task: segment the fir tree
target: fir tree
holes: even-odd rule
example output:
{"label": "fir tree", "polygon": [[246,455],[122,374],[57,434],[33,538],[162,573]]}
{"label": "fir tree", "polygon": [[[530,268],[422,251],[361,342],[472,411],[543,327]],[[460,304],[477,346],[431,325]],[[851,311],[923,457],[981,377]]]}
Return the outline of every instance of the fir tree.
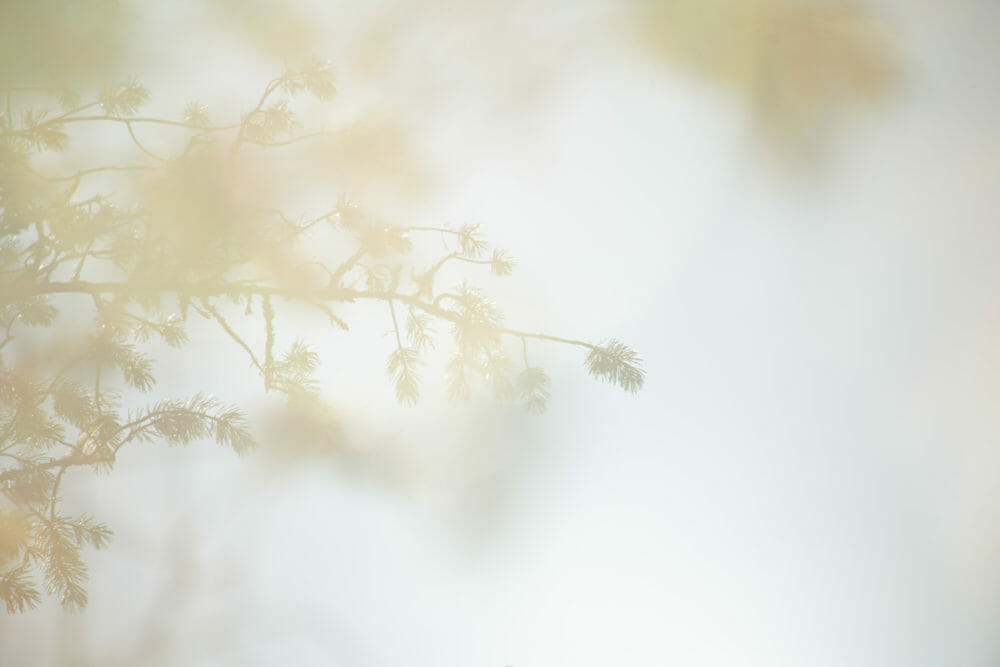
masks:
{"label": "fir tree", "polygon": [[[112,469],[122,448],[143,441],[184,444],[209,438],[241,454],[254,448],[251,425],[241,409],[206,394],[177,398],[155,398],[156,368],[150,342],[197,348],[200,340],[188,337],[193,317],[213,322],[240,348],[261,378],[262,390],[284,395],[291,405],[326,410],[314,373],[321,360],[304,340],[282,347],[277,343],[283,304],[301,304],[321,314],[332,327],[349,329],[338,308],[350,302],[381,303],[392,340],[385,368],[400,404],[417,404],[432,349],[451,350],[443,369],[450,397],[467,400],[480,384],[500,400],[517,400],[530,412],[544,411],[549,394],[549,376],[528,360],[528,345],[547,342],[582,348],[588,373],[634,394],[645,379],[637,352],[616,340],[594,343],[512,328],[490,298],[469,283],[444,288],[439,279],[444,266],[460,265],[506,277],[515,264],[508,251],[491,246],[478,225],[423,227],[387,223],[345,198],[327,210],[307,212],[264,205],[231,187],[247,150],[269,150],[329,135],[300,129],[293,103],[305,95],[326,102],[337,94],[331,67],[317,61],[269,80],[250,110],[228,123],[213,123],[206,108],[194,102],[177,118],[139,115],[150,93],[135,79],[93,91],[8,85],[0,118],[0,516],[0,596],[10,613],[37,606],[45,590],[69,609],[86,605],[84,547],[105,547],[112,531],[91,516],[66,513],[59,492],[66,472],[77,467]],[[73,171],[59,172],[45,154],[69,150],[79,134],[95,127],[102,138],[114,127],[132,144],[127,162],[114,147]],[[149,146],[143,135],[155,127],[175,133],[174,149],[169,154]],[[426,237],[445,249],[435,256],[427,253]],[[147,406],[135,409],[139,394],[151,395]]]}

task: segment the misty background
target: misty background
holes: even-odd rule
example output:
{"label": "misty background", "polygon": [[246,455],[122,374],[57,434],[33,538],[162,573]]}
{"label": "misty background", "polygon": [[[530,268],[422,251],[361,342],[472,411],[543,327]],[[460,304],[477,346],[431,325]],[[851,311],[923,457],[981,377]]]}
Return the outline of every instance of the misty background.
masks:
{"label": "misty background", "polygon": [[[389,342],[362,306],[350,311],[352,332],[301,326],[321,354],[323,394],[337,407],[339,427],[321,447],[299,445],[286,433],[242,460],[210,444],[125,450],[110,476],[76,471],[66,500],[107,521],[117,534],[106,552],[91,552],[90,604],[82,614],[67,614],[49,599],[36,612],[0,618],[0,664],[466,666],[729,665],[995,665],[1000,657],[1000,448],[996,402],[1000,394],[997,191],[1000,163],[997,6],[993,1],[825,3],[786,0],[508,3],[427,1],[242,3],[121,2],[109,41],[84,73],[139,76],[153,93],[150,113],[175,114],[196,98],[220,121],[252,107],[262,85],[287,63],[317,55],[335,64],[339,97],[311,121],[352,131],[292,163],[279,185],[302,211],[335,201],[344,191],[400,225],[482,222],[492,239],[519,260],[511,278],[482,280],[516,326],[593,340],[615,336],[638,348],[646,359],[647,387],[634,398],[585,378],[578,353],[555,346],[532,350],[553,376],[551,407],[542,417],[488,401],[451,407],[431,382],[417,408],[399,407],[382,369]],[[161,355],[159,396],[206,390],[267,415],[251,370],[223,334],[207,330],[182,351]],[[335,176],[318,201],[299,194]]]}

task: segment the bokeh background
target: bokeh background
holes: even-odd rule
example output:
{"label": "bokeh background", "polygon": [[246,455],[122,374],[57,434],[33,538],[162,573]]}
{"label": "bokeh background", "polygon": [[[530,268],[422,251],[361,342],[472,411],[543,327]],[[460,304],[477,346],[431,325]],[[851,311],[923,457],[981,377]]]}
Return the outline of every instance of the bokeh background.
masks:
{"label": "bokeh background", "polygon": [[[591,667],[600,665],[981,666],[1000,662],[1000,335],[997,262],[1000,159],[999,5],[991,0],[834,2],[801,0],[351,1],[8,2],[0,10],[0,54],[4,77],[106,80],[136,74],[154,93],[149,112],[173,116],[197,99],[218,119],[239,116],[281,66],[317,56],[335,64],[339,93],[332,107],[304,112],[310,123],[351,130],[290,162],[274,188],[305,209],[349,194],[401,225],[479,222],[520,261],[512,278],[484,283],[516,325],[590,339],[619,336],[646,357],[647,388],[634,398],[588,380],[573,350],[545,349],[554,395],[542,417],[486,401],[455,407],[430,389],[417,408],[398,407],[382,370],[387,341],[359,307],[352,332],[302,328],[322,353],[324,395],[337,407],[338,427],[314,440],[279,424],[259,452],[243,460],[210,445],[132,450],[110,476],[76,473],[66,499],[107,521],[117,533],[108,551],[91,554],[90,605],[71,615],[50,600],[33,613],[0,617],[0,665],[262,665]],[[208,328],[183,354],[162,360],[160,393],[181,396],[203,388],[269,415],[239,350]]]}

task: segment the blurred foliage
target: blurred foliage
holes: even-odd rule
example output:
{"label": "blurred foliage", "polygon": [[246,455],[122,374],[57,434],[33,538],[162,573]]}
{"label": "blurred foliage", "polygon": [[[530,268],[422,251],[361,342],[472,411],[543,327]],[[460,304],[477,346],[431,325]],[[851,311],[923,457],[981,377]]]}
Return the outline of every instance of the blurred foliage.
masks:
{"label": "blurred foliage", "polygon": [[43,82],[49,86],[64,86],[95,82],[114,74],[123,64],[120,59],[124,43],[128,40],[128,14],[117,0],[6,0],[0,4],[0,86],[25,86]]}
{"label": "blurred foliage", "polygon": [[780,146],[792,150],[808,144],[829,128],[826,121],[849,106],[881,101],[889,90],[895,75],[894,57],[884,33],[859,4],[841,2],[792,0],[639,0],[634,19],[640,42],[648,52],[732,89],[754,109],[762,128]]}

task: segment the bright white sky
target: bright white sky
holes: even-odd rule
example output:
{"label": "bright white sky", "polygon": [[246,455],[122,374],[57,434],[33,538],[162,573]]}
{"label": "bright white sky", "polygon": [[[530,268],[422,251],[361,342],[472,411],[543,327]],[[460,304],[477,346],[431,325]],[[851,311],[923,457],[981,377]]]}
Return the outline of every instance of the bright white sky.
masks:
{"label": "bright white sky", "polygon": [[[129,546],[161,539],[160,504],[185,507],[196,521],[205,594],[165,621],[174,664],[515,667],[630,665],[870,667],[996,665],[1000,565],[997,306],[998,112],[994,3],[973,1],[917,10],[906,2],[882,3],[902,62],[903,82],[894,98],[837,133],[821,167],[806,174],[776,166],[735,98],[690,74],[640,60],[612,39],[592,44],[553,71],[550,92],[532,106],[512,108],[476,87],[483,61],[464,57],[468,39],[440,45],[432,22],[412,25],[415,43],[426,35],[428,85],[458,92],[418,100],[413,117],[442,181],[412,211],[422,221],[481,220],[521,264],[503,284],[487,281],[515,324],[587,338],[619,337],[644,352],[649,386],[634,399],[587,380],[575,352],[537,348],[553,377],[552,407],[542,418],[487,403],[456,410],[429,396],[426,410],[396,408],[380,373],[385,352],[380,326],[352,358],[341,358],[333,340],[325,380],[353,441],[379,463],[355,473],[327,462],[274,474],[268,464],[202,448],[155,454],[167,473],[154,483],[116,472],[88,502],[119,534],[107,555],[94,559],[91,608],[75,623],[98,632],[94,647],[120,645],[123,625],[149,622],[141,608],[162,571],[141,564],[150,556]],[[52,621],[47,613],[13,620],[0,636],[19,657],[17,628]],[[116,518],[114,506],[149,489],[150,510]],[[410,94],[404,84],[364,92],[358,105]],[[537,24],[558,34],[555,3]],[[570,20],[584,25],[596,2]],[[398,64],[402,82],[419,66]],[[339,86],[350,101],[351,71]],[[208,70],[233,66],[221,55]]]}

